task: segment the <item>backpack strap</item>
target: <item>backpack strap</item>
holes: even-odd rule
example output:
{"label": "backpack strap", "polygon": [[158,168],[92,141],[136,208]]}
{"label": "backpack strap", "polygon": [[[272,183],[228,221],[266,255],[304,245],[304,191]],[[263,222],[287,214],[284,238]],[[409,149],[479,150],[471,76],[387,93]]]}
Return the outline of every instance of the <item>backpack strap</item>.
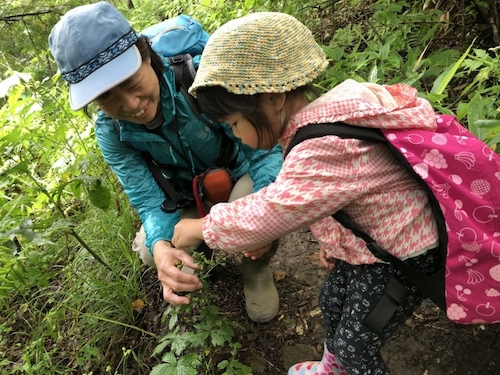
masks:
{"label": "backpack strap", "polygon": [[[401,270],[416,287],[439,307],[446,310],[444,280],[444,266],[434,275],[426,276],[417,271],[406,263],[385,250],[370,236],[357,225],[343,210],[339,210],[331,216],[346,228],[351,230],[356,236],[364,240],[368,249],[376,257],[390,264],[395,268]],[[340,122],[332,123],[309,124],[298,130],[284,153],[285,158],[291,149],[306,139],[316,138],[330,135],[334,135],[344,139],[359,139],[367,141],[382,142],[390,146],[380,129],[355,126]],[[405,286],[393,276],[391,276],[381,299],[365,319],[363,323],[375,332],[380,331],[388,322],[398,307],[408,296],[408,292]]]}
{"label": "backpack strap", "polygon": [[[332,215],[341,225],[350,230],[358,237],[365,241],[366,246],[375,257],[393,265],[393,267],[402,270],[405,274],[416,287],[439,307],[446,310],[444,290],[444,268],[436,274],[430,276],[426,276],[417,271],[406,263],[385,250],[370,236],[357,225],[342,209]],[[442,277],[442,282],[437,281]]]}
{"label": "backpack strap", "polygon": [[344,139],[359,139],[368,141],[383,142],[387,141],[380,130],[375,128],[368,128],[351,125],[340,122],[336,122],[334,123],[330,123],[310,124],[298,129],[284,154],[284,159],[288,154],[292,148],[303,141],[308,139],[321,137],[330,135],[334,135]]}
{"label": "backpack strap", "polygon": [[186,53],[187,54],[181,54],[168,58],[169,61],[174,70],[176,90],[181,91],[181,90],[186,92],[189,88],[194,80],[196,74],[196,70],[194,66],[192,56]]}
{"label": "backpack strap", "polygon": [[[170,182],[170,180],[164,176],[160,168],[153,159],[150,153],[144,152],[142,155],[155,179],[163,190],[169,199],[168,199],[162,203],[161,207],[164,212],[171,213],[175,212],[179,208],[186,207],[188,203],[185,196],[176,191]],[[173,204],[168,201],[170,200]]]}
{"label": "backpack strap", "polygon": [[[164,176],[161,170],[165,165],[157,163],[149,152],[143,151],[141,154],[158,184],[165,193],[168,199],[167,199],[162,203],[161,208],[165,213],[174,213],[179,208],[187,207],[191,202],[188,198],[180,193],[174,188],[169,179]],[[113,123],[119,134],[120,132],[120,127],[117,120],[113,119]],[[126,143],[129,148],[134,149],[131,143],[127,141],[121,141]],[[170,165],[165,167],[170,168]]]}
{"label": "backpack strap", "polygon": [[201,111],[195,98],[187,92],[193,82],[196,74],[196,69],[194,66],[192,56],[189,54],[181,54],[168,58],[168,59],[174,71],[176,90],[181,92],[192,110],[198,118],[200,120],[214,132],[220,133],[222,137],[220,152],[218,157],[217,166],[227,168],[231,170],[235,167],[238,155],[232,156],[235,146],[236,146],[235,141],[228,136],[223,128],[214,126],[213,122],[201,114]]}

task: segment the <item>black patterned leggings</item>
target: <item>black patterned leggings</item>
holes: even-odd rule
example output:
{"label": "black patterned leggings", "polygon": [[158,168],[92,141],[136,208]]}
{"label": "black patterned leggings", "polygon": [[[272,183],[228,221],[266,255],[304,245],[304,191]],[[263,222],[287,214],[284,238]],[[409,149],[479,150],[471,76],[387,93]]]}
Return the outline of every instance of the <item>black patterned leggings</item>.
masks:
{"label": "black patterned leggings", "polygon": [[[398,271],[388,264],[358,265],[354,266],[342,261],[337,261],[336,265],[321,288],[319,299],[319,303],[322,310],[326,329],[326,343],[328,350],[336,355],[350,375],[390,375],[387,368],[381,357],[380,350],[391,335],[409,318],[425,297]],[[411,291],[403,306],[399,306],[395,313],[386,326],[379,332],[375,333],[364,326],[362,322],[383,295],[385,287],[393,271],[397,278]],[[421,255],[405,261],[426,275],[431,275],[437,271],[441,262],[441,257],[435,248]]]}

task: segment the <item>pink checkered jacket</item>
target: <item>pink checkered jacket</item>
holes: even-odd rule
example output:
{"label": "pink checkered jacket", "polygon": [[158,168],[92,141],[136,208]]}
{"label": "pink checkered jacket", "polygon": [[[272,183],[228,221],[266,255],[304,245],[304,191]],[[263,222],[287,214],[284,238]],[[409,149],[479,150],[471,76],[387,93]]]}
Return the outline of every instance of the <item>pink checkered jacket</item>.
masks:
{"label": "pink checkered jacket", "polygon": [[[438,239],[436,226],[426,194],[413,179],[395,160],[384,146],[354,139],[341,139],[335,135],[305,140],[290,151],[275,182],[255,193],[232,202],[215,205],[203,221],[203,237],[210,248],[234,251],[242,251],[262,246],[289,233],[308,226],[329,258],[343,260],[352,264],[372,264],[378,260],[365,248],[365,243],[335,221],[330,215],[341,208],[385,249],[401,259],[412,257],[437,244]],[[426,100],[418,98],[415,88],[401,84],[386,86],[358,83],[352,80],[347,80],[305,107],[292,116],[280,140],[281,145],[286,149],[297,129],[311,123],[335,122],[342,121],[348,124],[389,129],[409,128],[436,129],[435,113]]]}

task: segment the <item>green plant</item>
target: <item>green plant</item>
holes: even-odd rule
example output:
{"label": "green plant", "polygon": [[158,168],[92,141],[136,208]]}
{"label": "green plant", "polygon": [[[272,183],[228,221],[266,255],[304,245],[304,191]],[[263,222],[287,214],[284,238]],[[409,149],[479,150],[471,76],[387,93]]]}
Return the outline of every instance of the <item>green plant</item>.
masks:
{"label": "green plant", "polygon": [[[178,374],[194,375],[202,373],[206,375],[217,374],[216,369],[221,370],[224,375],[243,375],[251,373],[251,369],[239,362],[236,358],[238,351],[241,347],[240,343],[233,342],[234,328],[242,329],[238,324],[221,318],[219,308],[211,303],[212,298],[207,280],[212,270],[216,267],[224,265],[224,259],[212,260],[207,260],[203,254],[195,252],[194,256],[196,263],[201,266],[197,273],[203,283],[203,289],[190,294],[191,304],[167,308],[162,317],[164,322],[168,319],[169,333],[162,337],[153,352],[152,356],[164,353],[161,358],[162,363],[153,368],[151,375]],[[227,347],[230,352],[230,359],[218,362],[217,357],[221,348]],[[169,351],[165,352],[168,347]]]}
{"label": "green plant", "polygon": [[92,122],[81,113],[70,111],[67,104],[67,86],[56,76],[54,80],[42,81],[31,80],[21,81],[9,91],[9,95],[0,108],[0,118],[3,125],[0,131],[0,156],[2,163],[0,174],[0,221],[2,229],[0,235],[0,304],[3,313],[0,319],[0,325],[13,332],[0,342],[0,353],[9,360],[1,362],[2,373],[17,374],[63,374],[71,371],[82,373],[100,366],[104,362],[111,343],[117,343],[130,330],[135,330],[132,302],[137,297],[139,260],[130,253],[130,237],[137,220],[116,180],[100,157],[96,143],[92,136]]}
{"label": "green plant", "polygon": [[397,2],[385,0],[379,0],[372,5],[369,12],[365,12],[365,21],[348,24],[344,27],[336,29],[325,51],[331,62],[332,67],[325,76],[324,87],[330,87],[350,78],[362,81],[387,84],[401,82],[413,85],[419,88],[421,79],[426,77],[435,76],[446,67],[450,59],[444,59],[444,54],[424,57],[427,47],[443,25],[440,21],[440,12],[436,10],[425,10],[419,9],[417,4],[411,5],[404,1]]}
{"label": "green plant", "polygon": [[[132,368],[141,374],[149,373],[149,341],[141,342],[138,336],[159,340],[155,333],[141,330],[131,303],[138,298],[149,301],[140,279],[147,273],[129,247],[138,219],[117,181],[103,160],[94,138],[92,121],[83,114],[69,110],[67,84],[55,73],[56,67],[47,47],[47,38],[52,26],[62,14],[74,6],[90,3],[83,0],[8,1],[0,2],[4,30],[0,50],[0,80],[16,76],[21,80],[0,96],[0,159],[0,308],[0,374],[124,374]],[[328,55],[330,67],[318,85],[325,90],[347,78],[380,83],[406,83],[412,85],[440,111],[453,114],[475,134],[493,148],[500,140],[500,48],[487,48],[469,42],[464,46],[450,43],[450,31],[457,22],[448,21],[447,14],[437,9],[443,2],[432,1],[354,0],[331,1],[261,0],[175,0],[132,0],[135,9],[124,9],[128,1],[115,2],[138,30],[179,13],[189,14],[199,20],[210,33],[229,20],[255,11],[282,11],[295,16],[310,27]],[[209,296],[194,294],[192,306],[166,310],[164,318],[172,330],[159,342],[155,356],[166,359],[152,370],[157,373],[178,372],[243,374],[250,371],[237,361],[239,344],[234,342],[234,333],[241,327],[222,320]],[[474,2],[464,8],[470,20],[483,10],[487,2]],[[210,293],[206,284],[203,293]]]}

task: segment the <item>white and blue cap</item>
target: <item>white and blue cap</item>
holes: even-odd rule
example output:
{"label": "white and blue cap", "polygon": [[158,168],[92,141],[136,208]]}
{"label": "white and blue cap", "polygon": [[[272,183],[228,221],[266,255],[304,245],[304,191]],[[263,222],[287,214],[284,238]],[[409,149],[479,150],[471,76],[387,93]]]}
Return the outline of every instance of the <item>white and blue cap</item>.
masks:
{"label": "white and blue cap", "polygon": [[83,108],[99,96],[127,79],[137,72],[141,66],[142,60],[141,54],[135,44],[139,37],[127,20],[118,10],[109,3],[104,1],[93,4],[77,7],[67,12],[53,28],[49,37],[49,47],[65,80],[69,83],[70,105],[74,111]]}

